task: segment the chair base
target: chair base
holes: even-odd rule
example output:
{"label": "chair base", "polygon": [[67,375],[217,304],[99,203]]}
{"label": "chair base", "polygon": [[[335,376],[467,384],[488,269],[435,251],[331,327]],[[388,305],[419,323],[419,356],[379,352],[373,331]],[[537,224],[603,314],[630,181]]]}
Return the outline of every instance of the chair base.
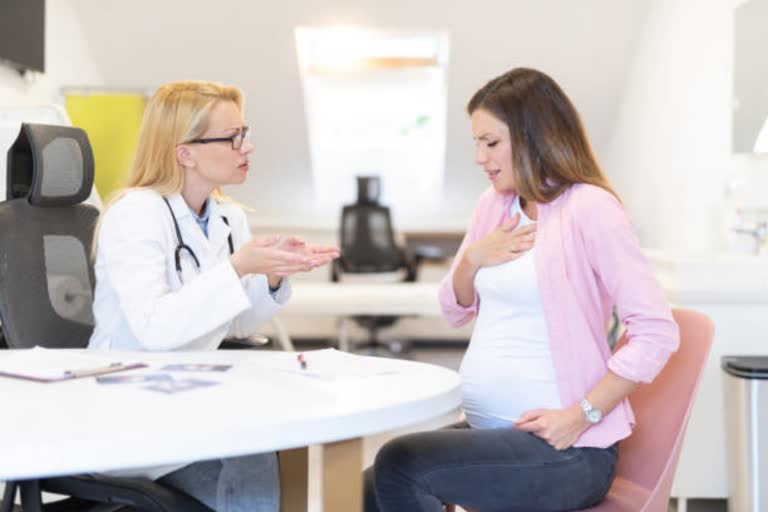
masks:
{"label": "chair base", "polygon": [[[153,481],[141,478],[118,478],[101,475],[80,475],[69,477],[58,477],[7,482],[0,508],[0,512],[171,512],[179,511],[190,512],[214,512],[209,508],[185,493],[171,488],[162,486]],[[43,491],[69,498],[49,503],[43,503],[42,496]],[[14,504],[17,493],[20,497],[21,507]]]}
{"label": "chair base", "polygon": [[410,343],[405,341],[395,340],[381,340],[379,337],[379,330],[390,326],[394,324],[398,317],[394,316],[378,316],[367,315],[351,317],[354,321],[368,332],[368,336],[365,342],[361,344],[350,343],[350,351],[357,354],[364,355],[409,359]]}
{"label": "chair base", "polygon": [[403,359],[411,359],[410,353],[411,343],[398,340],[392,340],[390,341],[381,341],[369,342],[362,344],[352,344],[351,352],[360,355],[364,355],[378,357],[383,357]]}

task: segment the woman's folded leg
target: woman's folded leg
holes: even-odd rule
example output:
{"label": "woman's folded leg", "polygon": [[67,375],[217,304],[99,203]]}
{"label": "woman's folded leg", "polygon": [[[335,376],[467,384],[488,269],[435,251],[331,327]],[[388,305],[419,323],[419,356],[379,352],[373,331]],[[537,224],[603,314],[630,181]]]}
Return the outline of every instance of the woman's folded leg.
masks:
{"label": "woman's folded leg", "polygon": [[373,468],[368,471],[366,490],[366,512],[441,512],[443,503],[458,504],[484,512],[505,511],[564,511],[586,507],[600,501],[607,492],[614,476],[618,448],[570,448],[560,452],[532,434],[511,428],[507,429],[453,429],[412,434],[393,439],[380,450]]}

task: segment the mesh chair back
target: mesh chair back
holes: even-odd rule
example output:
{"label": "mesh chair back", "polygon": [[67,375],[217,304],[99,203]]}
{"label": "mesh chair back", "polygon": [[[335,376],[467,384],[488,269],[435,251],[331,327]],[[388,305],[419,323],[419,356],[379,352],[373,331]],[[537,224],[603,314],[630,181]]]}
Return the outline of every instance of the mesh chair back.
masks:
{"label": "mesh chair back", "polygon": [[396,245],[391,221],[389,208],[377,204],[363,203],[343,207],[341,223],[341,252],[340,261],[345,272],[391,272],[404,266],[404,256],[402,250]]}
{"label": "mesh chair back", "polygon": [[86,134],[79,128],[23,124],[19,137],[8,152],[8,200],[0,204],[0,316],[6,341],[10,348],[24,348],[34,346],[69,348],[86,347],[93,328],[92,310],[94,277],[89,255],[99,210],[91,206],[78,203],[88,198],[93,182],[93,157]]}
{"label": "mesh chair back", "polygon": [[357,203],[367,203],[378,204],[381,191],[381,185],[380,176],[357,176]]}

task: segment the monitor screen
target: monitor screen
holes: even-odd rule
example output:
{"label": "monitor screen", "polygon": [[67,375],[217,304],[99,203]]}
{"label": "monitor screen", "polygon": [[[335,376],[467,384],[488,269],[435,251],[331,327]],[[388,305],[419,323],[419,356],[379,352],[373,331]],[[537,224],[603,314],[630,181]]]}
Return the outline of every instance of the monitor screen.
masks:
{"label": "monitor screen", "polygon": [[21,71],[28,69],[44,72],[45,24],[45,0],[0,0],[0,62],[12,66]]}

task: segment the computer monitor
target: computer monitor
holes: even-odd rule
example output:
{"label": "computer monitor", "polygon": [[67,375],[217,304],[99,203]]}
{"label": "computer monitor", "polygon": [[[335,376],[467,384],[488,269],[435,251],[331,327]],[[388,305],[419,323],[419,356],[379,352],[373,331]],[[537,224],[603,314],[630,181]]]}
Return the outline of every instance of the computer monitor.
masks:
{"label": "computer monitor", "polygon": [[45,0],[1,0],[0,5],[0,62],[11,66],[22,72],[28,69],[43,72],[45,68]]}

